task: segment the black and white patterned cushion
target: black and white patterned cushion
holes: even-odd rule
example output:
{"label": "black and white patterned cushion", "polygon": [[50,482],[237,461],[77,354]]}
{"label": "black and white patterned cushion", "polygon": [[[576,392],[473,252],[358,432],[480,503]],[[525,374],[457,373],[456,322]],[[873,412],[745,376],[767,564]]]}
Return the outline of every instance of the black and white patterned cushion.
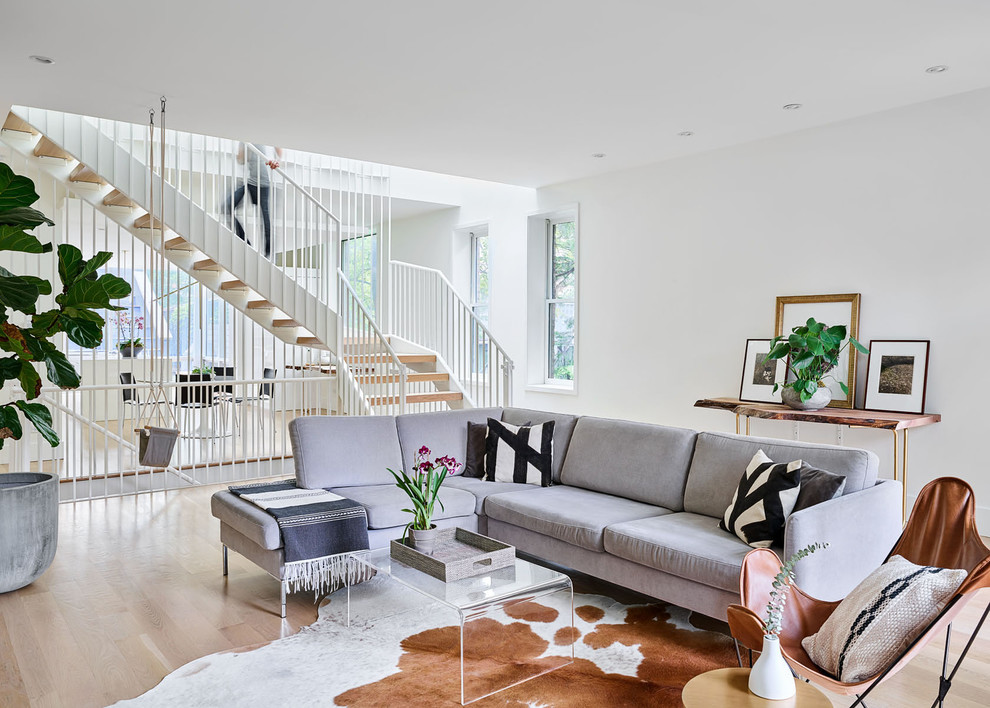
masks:
{"label": "black and white patterned cushion", "polygon": [[968,574],[965,570],[920,566],[895,555],[866,578],[839,604],[817,633],[802,640],[802,645],[814,663],[842,682],[855,683],[876,676],[894,661],[930,623],[954,595]]}
{"label": "black and white patterned cushion", "polygon": [[730,504],[719,523],[719,528],[734,534],[754,548],[767,548],[776,543],[782,542],[785,522],[795,506],[800,490],[800,472],[803,462],[799,460],[786,463],[775,463],[760,449],[748,465]]}
{"label": "black and white patterned cushion", "polygon": [[551,485],[552,477],[552,457],[554,420],[536,425],[515,426],[489,417],[485,459],[486,479],[490,481],[523,483],[538,485],[546,487]]}

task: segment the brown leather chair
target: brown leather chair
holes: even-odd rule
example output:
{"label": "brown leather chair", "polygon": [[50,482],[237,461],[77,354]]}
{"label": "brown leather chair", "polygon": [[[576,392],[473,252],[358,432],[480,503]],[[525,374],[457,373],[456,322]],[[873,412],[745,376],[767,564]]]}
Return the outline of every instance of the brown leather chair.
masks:
{"label": "brown leather chair", "polygon": [[[981,588],[990,587],[990,551],[979,536],[975,521],[975,503],[973,489],[965,482],[955,478],[939,478],[926,485],[920,494],[900,538],[888,556],[899,555],[915,564],[967,570],[969,574],[957,593],[942,611],[892,665],[877,675],[856,683],[842,683],[816,666],[800,644],[802,639],[817,632],[839,603],[817,600],[794,585],[785,608],[780,643],[783,655],[797,675],[827,690],[844,695],[856,695],[857,699],[850,708],[866,704],[862,701],[875,687],[898,672],[939,632],[946,629],[946,643],[938,694],[932,706],[941,706],[954,677],[990,612],[990,603],[952,669],[947,676],[949,639],[952,620]],[[728,607],[728,620],[734,640],[753,651],[761,649],[763,635],[761,618],[764,614],[773,580],[780,568],[780,559],[770,549],[756,549],[744,558],[740,579],[741,604]]]}

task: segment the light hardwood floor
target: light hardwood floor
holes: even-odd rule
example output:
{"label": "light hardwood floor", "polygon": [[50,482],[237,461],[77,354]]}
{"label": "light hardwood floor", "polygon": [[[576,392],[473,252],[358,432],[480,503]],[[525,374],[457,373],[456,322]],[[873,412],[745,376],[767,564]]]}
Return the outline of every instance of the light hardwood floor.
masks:
{"label": "light hardwood floor", "polygon": [[[229,577],[222,577],[217,521],[209,514],[210,495],[220,487],[204,487],[61,506],[59,548],[53,567],[36,583],[19,591],[0,595],[0,707],[36,706],[98,707],[140,694],[157,684],[167,673],[196,658],[210,653],[261,643],[292,633],[317,618],[312,595],[301,593],[290,597],[286,622],[277,617],[278,584],[254,565],[231,552]],[[941,642],[931,644],[908,668],[875,692],[870,708],[931,705],[941,658]],[[990,628],[985,629],[961,670],[946,705],[952,708],[967,708],[990,705]],[[960,649],[990,597],[987,593],[970,605],[954,627],[953,647]],[[852,701],[833,696],[835,706],[848,706]]]}

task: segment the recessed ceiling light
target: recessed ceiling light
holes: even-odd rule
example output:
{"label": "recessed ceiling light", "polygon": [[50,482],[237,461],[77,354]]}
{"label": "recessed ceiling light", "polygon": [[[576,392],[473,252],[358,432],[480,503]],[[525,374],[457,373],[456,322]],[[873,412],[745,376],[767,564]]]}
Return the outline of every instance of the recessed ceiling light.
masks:
{"label": "recessed ceiling light", "polygon": [[689,137],[694,135],[694,131],[682,131],[676,134],[679,136],[684,137]]}
{"label": "recessed ceiling light", "polygon": [[54,60],[49,57],[41,55],[30,55],[29,58],[41,64],[48,65],[54,64]]}
{"label": "recessed ceiling light", "polygon": [[593,153],[591,156],[594,158],[602,158],[606,157],[606,153]]}
{"label": "recessed ceiling light", "polygon": [[945,65],[937,65],[926,68],[925,72],[933,74],[942,73],[948,70],[949,67]]}
{"label": "recessed ceiling light", "polygon": [[797,103],[790,103],[792,104],[787,104],[783,106],[784,111],[785,110],[796,110],[802,108],[803,104]]}

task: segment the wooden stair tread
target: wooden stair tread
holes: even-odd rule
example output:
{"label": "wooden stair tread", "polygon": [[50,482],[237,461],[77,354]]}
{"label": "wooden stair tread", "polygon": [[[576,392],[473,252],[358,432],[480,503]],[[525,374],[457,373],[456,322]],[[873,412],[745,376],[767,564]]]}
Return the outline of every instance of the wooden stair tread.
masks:
{"label": "wooden stair tread", "polygon": [[301,336],[296,339],[297,345],[315,348],[328,349],[317,337],[311,336]]}
{"label": "wooden stair tread", "polygon": [[70,174],[69,179],[72,182],[81,182],[101,185],[105,184],[104,180],[86,165],[79,163]]}
{"label": "wooden stair tread", "polygon": [[266,300],[255,300],[248,302],[247,309],[259,310],[268,309],[274,309],[274,304]]}
{"label": "wooden stair tread", "polygon": [[298,322],[293,319],[274,319],[272,322],[272,326],[278,328],[287,328],[298,327],[302,326]]}
{"label": "wooden stair tread", "polygon": [[24,120],[12,113],[9,113],[2,127],[2,130],[7,130],[26,133],[37,136],[38,132]]}
{"label": "wooden stair tread", "polygon": [[196,262],[193,265],[193,271],[209,271],[218,272],[223,270],[222,266],[212,259],[207,258]]}
{"label": "wooden stair tread", "polygon": [[152,218],[151,214],[145,214],[135,220],[134,225],[135,228],[143,229],[150,228],[157,230],[161,228],[161,222],[156,217],[152,222]]}
{"label": "wooden stair tread", "polygon": [[[428,372],[424,373],[414,372],[408,372],[406,376],[407,382],[426,382],[449,381],[449,374],[440,372]],[[356,377],[359,384],[398,383],[400,379],[399,375],[395,374],[391,375],[363,375]]]}
{"label": "wooden stair tread", "polygon": [[34,149],[33,154],[37,157],[48,157],[67,160],[72,159],[72,155],[62,149],[57,145],[46,137],[42,136],[40,140]]}
{"label": "wooden stair tread", "polygon": [[164,245],[165,250],[192,251],[197,250],[195,246],[188,242],[183,237],[174,237],[174,238],[167,240]]}
{"label": "wooden stair tread", "polygon": [[242,281],[238,280],[232,280],[221,283],[220,288],[222,290],[246,290],[250,288]]}
{"label": "wooden stair tread", "polygon": [[[463,399],[463,394],[455,391],[449,391],[447,392],[413,393],[407,393],[405,399],[407,404],[419,403],[446,402],[457,401]],[[399,403],[399,397],[394,396],[380,397],[370,397],[369,402],[372,406],[391,405],[395,405]]]}
{"label": "wooden stair tread", "polygon": [[410,363],[435,363],[437,359],[436,355],[428,354],[399,354],[398,359],[403,363],[409,364]]}
{"label": "wooden stair tread", "polygon": [[133,208],[137,205],[116,188],[103,199],[103,204],[106,206],[113,206]]}

